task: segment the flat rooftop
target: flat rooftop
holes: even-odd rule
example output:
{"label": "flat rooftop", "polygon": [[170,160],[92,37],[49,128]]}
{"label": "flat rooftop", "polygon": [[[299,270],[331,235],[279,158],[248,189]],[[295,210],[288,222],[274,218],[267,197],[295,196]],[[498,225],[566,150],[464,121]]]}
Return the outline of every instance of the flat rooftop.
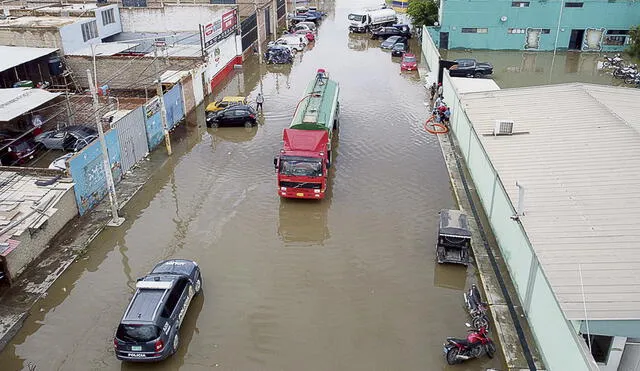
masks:
{"label": "flat rooftop", "polygon": [[59,28],[63,26],[83,20],[81,18],[73,17],[44,16],[27,16],[13,19],[0,20],[0,28]]}
{"label": "flat rooftop", "polygon": [[[491,162],[498,173],[514,207],[519,203],[516,181],[525,187],[524,214],[520,220],[566,317],[571,320],[582,320],[586,317],[590,320],[638,320],[640,316],[640,185],[640,89],[572,83],[461,94],[461,102]],[[493,136],[495,120],[514,120],[514,135]]]}

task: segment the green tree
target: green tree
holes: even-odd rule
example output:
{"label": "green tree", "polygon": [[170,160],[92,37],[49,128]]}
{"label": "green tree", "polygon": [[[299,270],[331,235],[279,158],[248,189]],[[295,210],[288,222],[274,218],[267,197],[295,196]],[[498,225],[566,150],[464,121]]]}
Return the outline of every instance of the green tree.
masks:
{"label": "green tree", "polygon": [[631,39],[631,43],[629,45],[626,50],[632,57],[636,58],[640,58],[640,26],[635,26],[634,28],[633,26],[629,32],[629,35]]}
{"label": "green tree", "polygon": [[410,0],[408,5],[407,12],[411,19],[415,27],[419,28],[424,25],[429,26],[433,26],[436,21],[438,21],[438,4],[433,0]]}

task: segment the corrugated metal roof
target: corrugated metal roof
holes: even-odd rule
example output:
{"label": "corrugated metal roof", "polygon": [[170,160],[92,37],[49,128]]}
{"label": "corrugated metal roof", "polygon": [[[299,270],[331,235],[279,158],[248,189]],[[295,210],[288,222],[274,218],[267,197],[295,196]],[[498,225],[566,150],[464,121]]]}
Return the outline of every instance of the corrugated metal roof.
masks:
{"label": "corrugated metal roof", "polygon": [[90,46],[71,52],[67,53],[67,55],[80,56],[93,56],[95,52],[95,56],[111,56],[115,54],[121,53],[135,47],[139,45],[139,43],[110,42],[108,43],[99,43],[92,47]]}
{"label": "corrugated metal roof", "polygon": [[0,232],[0,242],[5,242],[14,236],[19,236],[29,228],[38,228],[56,213],[58,202],[67,191],[73,187],[73,183],[56,181],[49,185],[41,186],[34,184],[40,177],[8,171],[0,171]]}
{"label": "corrugated metal roof", "polygon": [[[509,89],[489,92],[463,94],[461,101],[506,189],[513,205],[517,205],[518,193],[516,181],[525,187],[525,214],[520,219],[566,316],[572,320],[585,318],[579,270],[581,266],[588,319],[640,319],[640,160],[640,133],[639,129],[640,89],[609,87],[586,84],[563,84],[557,85]],[[514,136],[492,136],[495,120],[509,119],[514,121]]]}
{"label": "corrugated metal roof", "polygon": [[0,121],[8,121],[30,111],[62,94],[60,93],[52,93],[41,89],[24,87],[22,88],[16,88],[0,89]]}
{"label": "corrugated metal roof", "polygon": [[14,67],[31,61],[50,54],[56,52],[59,48],[47,48],[25,47],[5,46],[0,44],[0,54],[3,58],[0,58],[0,73]]}
{"label": "corrugated metal roof", "polygon": [[500,90],[500,88],[493,79],[485,78],[472,78],[456,77],[452,77],[451,80],[455,87],[456,91],[460,94],[475,92]]}

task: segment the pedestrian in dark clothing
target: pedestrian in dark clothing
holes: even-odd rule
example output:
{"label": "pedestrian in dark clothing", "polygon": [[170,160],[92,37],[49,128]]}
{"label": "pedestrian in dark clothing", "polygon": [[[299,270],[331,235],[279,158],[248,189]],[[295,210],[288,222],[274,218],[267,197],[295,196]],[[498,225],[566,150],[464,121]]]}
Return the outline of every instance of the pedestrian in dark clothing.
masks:
{"label": "pedestrian in dark clothing", "polygon": [[435,96],[436,92],[436,83],[434,82],[430,87],[430,100],[433,100]]}
{"label": "pedestrian in dark clothing", "polygon": [[264,102],[264,99],[261,93],[258,93],[257,97],[256,98],[256,110],[258,110],[258,108],[261,112],[263,109],[262,107]]}

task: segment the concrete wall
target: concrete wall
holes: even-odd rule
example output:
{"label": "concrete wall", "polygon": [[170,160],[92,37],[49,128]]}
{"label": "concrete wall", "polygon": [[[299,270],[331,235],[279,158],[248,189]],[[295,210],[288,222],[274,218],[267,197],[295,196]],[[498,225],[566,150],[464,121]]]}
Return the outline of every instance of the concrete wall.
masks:
{"label": "concrete wall", "polygon": [[50,217],[44,225],[39,229],[31,231],[27,230],[18,237],[14,236],[13,239],[20,241],[20,245],[7,256],[7,265],[14,281],[28,264],[41,254],[48,246],[50,239],[64,227],[64,225],[78,214],[78,210],[75,199],[74,189],[70,188],[64,194],[60,200],[54,207],[58,209],[54,215]]}
{"label": "concrete wall", "polygon": [[0,45],[12,46],[35,47],[39,47],[62,48],[63,45],[61,37],[57,28],[45,29],[47,28],[33,29],[0,28]]}
{"label": "concrete wall", "polygon": [[[440,2],[443,6],[440,20],[441,28],[429,28],[438,45],[440,32],[449,32],[449,49],[461,48],[480,49],[511,49],[520,50],[525,49],[526,34],[508,34],[508,28],[526,29],[531,28],[549,29],[549,33],[539,34],[539,47],[531,50],[553,50],[557,33],[558,35],[558,49],[568,48],[572,29],[603,28],[607,30],[629,30],[632,26],[640,24],[640,3],[635,1],[617,1],[597,0],[584,2],[582,8],[564,8],[565,1],[557,0],[530,0],[527,7],[514,7],[511,0],[484,1],[449,0]],[[487,28],[487,33],[462,33],[462,28]],[[620,50],[625,46],[603,46],[602,50]],[[561,10],[562,17],[558,25]],[[506,20],[500,20],[504,16]]]}
{"label": "concrete wall", "polygon": [[[130,89],[143,90],[146,88],[155,89],[152,85],[156,78],[155,71],[153,64],[153,57],[109,56],[111,57],[97,57],[96,62],[98,74],[98,81],[100,84],[107,83],[111,89]],[[74,72],[76,81],[79,86],[86,88],[88,87],[86,73],[86,69],[94,70],[91,56],[67,56],[65,59],[68,67]],[[159,58],[157,63],[160,71],[173,70],[190,70],[202,63],[202,59],[194,57],[173,57],[171,58]]]}
{"label": "concrete wall", "polygon": [[207,24],[220,19],[222,15],[232,9],[231,7],[219,5],[200,5],[185,4],[181,5],[165,4],[165,8],[122,8],[121,13],[123,32],[164,32],[168,31],[175,32],[198,31],[200,24]]}
{"label": "concrete wall", "polygon": [[[70,172],[75,184],[75,197],[78,207],[78,212],[82,215],[99,203],[107,194],[107,183],[105,175],[100,142],[97,140],[84,148],[68,161]],[[120,148],[118,136],[115,130],[111,130],[104,134],[113,177],[115,184],[122,178],[122,171],[120,155]]]}
{"label": "concrete wall", "polygon": [[[237,61],[236,57],[240,54],[241,45],[240,36],[232,35],[207,50],[208,56],[208,62],[205,69],[204,74],[205,81],[207,81],[208,89],[208,94],[219,82],[217,76],[226,69],[232,69],[234,63],[241,64],[241,61]],[[229,70],[225,72],[228,74]]]}
{"label": "concrete wall", "polygon": [[90,39],[85,42],[83,38],[82,25],[95,21],[97,26],[98,21],[94,18],[83,18],[77,22],[67,25],[60,28],[60,33],[62,40],[64,52],[66,54],[85,48],[93,44],[100,43],[100,38],[98,34],[94,39]]}

